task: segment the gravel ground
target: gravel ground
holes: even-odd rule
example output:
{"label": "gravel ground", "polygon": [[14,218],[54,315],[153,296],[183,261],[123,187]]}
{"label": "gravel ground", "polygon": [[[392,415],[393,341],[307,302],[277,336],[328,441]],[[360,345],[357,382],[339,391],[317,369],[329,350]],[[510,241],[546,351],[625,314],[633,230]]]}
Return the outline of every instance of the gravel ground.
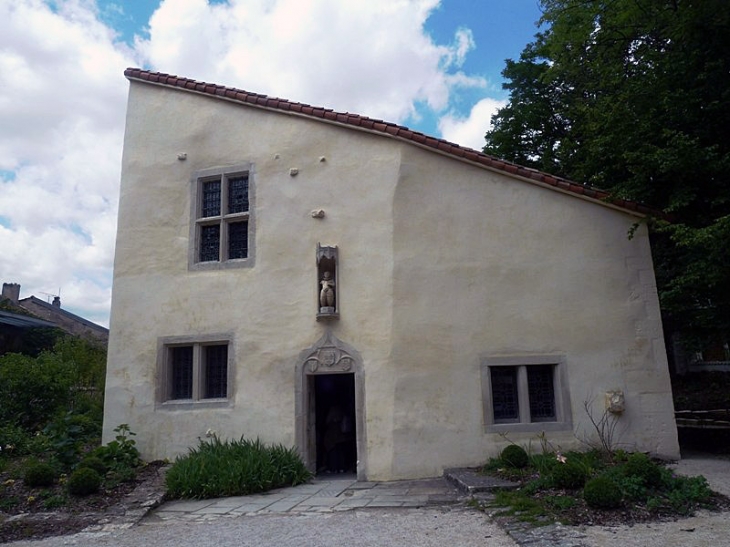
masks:
{"label": "gravel ground", "polygon": [[136,547],[143,545],[158,547],[227,547],[299,547],[303,545],[322,547],[397,547],[409,546],[438,547],[513,547],[517,544],[480,512],[466,508],[425,508],[421,509],[372,509],[316,514],[243,516],[217,519],[211,522],[199,523],[175,521],[145,523],[134,528],[107,534],[80,534],[28,542],[13,542],[11,547],[55,547],[59,546]]}
{"label": "gravel ground", "polygon": [[584,535],[583,540],[585,544],[590,547],[617,546],[626,547],[725,547],[730,545],[730,516],[726,513],[715,513],[699,512],[697,516],[668,523],[652,523],[636,525],[632,527],[625,526],[605,528],[601,527],[592,527],[581,530]]}

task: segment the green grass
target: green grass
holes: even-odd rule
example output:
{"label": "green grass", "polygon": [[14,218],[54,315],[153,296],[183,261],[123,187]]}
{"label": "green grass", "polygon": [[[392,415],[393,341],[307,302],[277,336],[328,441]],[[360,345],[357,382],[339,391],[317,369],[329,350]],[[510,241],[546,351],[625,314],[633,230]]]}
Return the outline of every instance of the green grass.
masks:
{"label": "green grass", "polygon": [[511,516],[522,522],[526,522],[535,525],[546,525],[553,522],[550,512],[544,503],[535,499],[523,491],[505,491],[496,492],[494,501],[489,505],[496,507],[500,507],[505,508],[495,514],[495,516]]}

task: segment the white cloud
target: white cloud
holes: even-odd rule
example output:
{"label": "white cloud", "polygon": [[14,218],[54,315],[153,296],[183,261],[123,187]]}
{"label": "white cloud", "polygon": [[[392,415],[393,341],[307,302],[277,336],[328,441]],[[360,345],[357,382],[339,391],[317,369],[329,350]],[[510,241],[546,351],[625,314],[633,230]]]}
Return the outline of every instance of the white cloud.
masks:
{"label": "white cloud", "polygon": [[485,144],[484,135],[491,127],[491,118],[498,110],[506,105],[506,101],[502,101],[489,98],[484,98],[475,104],[466,118],[450,113],[439,119],[438,126],[444,139],[472,149],[481,150]]}
{"label": "white cloud", "polygon": [[[102,21],[129,22],[118,3],[107,2],[102,13],[94,0],[24,0],[20,2],[0,1],[0,281],[22,283],[22,296],[61,292],[64,307],[105,325],[108,321],[119,179],[128,84],[122,74],[126,66],[139,66],[402,123],[414,122],[428,109],[437,114],[446,111],[459,91],[485,87],[484,78],[463,72],[462,63],[476,45],[469,29],[457,29],[450,44],[437,44],[424,27],[440,0],[237,0],[210,3],[206,0],[163,0],[149,22],[144,37],[138,36],[133,47],[119,41],[120,34]],[[442,120],[444,134],[466,123],[450,115]]]}
{"label": "white cloud", "polygon": [[482,86],[484,80],[464,76],[459,70],[465,54],[475,46],[470,31],[460,28],[451,45],[437,45],[423,27],[428,16],[438,4],[437,0],[235,0],[220,4],[210,4],[205,0],[164,0],[150,20],[148,40],[139,40],[138,46],[155,69],[313,104],[401,122],[416,114],[416,103],[423,103],[438,111],[446,108],[455,86]]}
{"label": "white cloud", "polygon": [[21,297],[61,291],[64,307],[104,324],[108,321],[119,176],[127,86],[122,74],[125,67],[138,61],[130,49],[115,42],[115,33],[99,22],[94,3],[83,0],[56,2],[54,10],[41,0],[27,0],[15,3],[0,3],[0,170],[14,173],[14,178],[0,182],[0,213],[5,225],[0,228],[0,277],[3,282],[21,282]]}

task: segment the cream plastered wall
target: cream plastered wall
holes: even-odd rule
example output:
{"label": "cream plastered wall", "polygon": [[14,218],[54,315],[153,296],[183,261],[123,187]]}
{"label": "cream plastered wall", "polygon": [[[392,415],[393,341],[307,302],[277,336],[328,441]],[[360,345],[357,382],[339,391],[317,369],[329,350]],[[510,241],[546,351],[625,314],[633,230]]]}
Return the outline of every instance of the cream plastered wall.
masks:
{"label": "cream plastered wall", "polygon": [[[367,368],[365,391],[376,395],[366,399],[368,461],[374,475],[386,476],[392,459],[392,400],[383,405],[379,392],[389,398],[392,277],[392,202],[398,175],[399,149],[384,139],[283,114],[271,113],[193,94],[132,82],[127,116],[114,279],[106,397],[104,440],[113,438],[113,428],[120,423],[130,424],[144,458],[172,457],[184,452],[211,428],[222,438],[255,437],[292,446],[295,442],[295,359],[322,336],[327,325],[316,322],[317,282],[315,254],[317,243],[339,246],[338,284],[341,319],[332,326],[335,335],[359,350]],[[191,176],[196,170],[251,161],[255,188],[255,267],[213,271],[188,271]],[[233,406],[222,409],[169,410],[156,403],[158,338],[231,333],[235,365]],[[325,219],[313,219],[310,212],[322,208],[326,213]],[[187,160],[178,160],[179,153],[187,153]]]}
{"label": "cream plastered wall", "polygon": [[[211,428],[222,438],[246,436],[295,445],[296,357],[323,335],[326,325],[316,322],[315,244],[339,246],[339,320],[333,323],[333,334],[356,349],[363,358],[367,452],[358,475],[376,480],[440,475],[444,467],[479,464],[507,443],[502,436],[485,432],[481,370],[483,359],[501,355],[564,354],[571,405],[571,430],[548,433],[549,440],[565,448],[577,446],[576,436],[591,435],[582,401],[601,413],[606,390],[624,390],[627,409],[620,418],[621,440],[626,446],[673,458],[679,454],[648,239],[642,226],[631,241],[626,235],[636,217],[480,168],[386,137],[147,84],[131,82],[125,141],[110,334],[104,440],[110,440],[118,423],[129,423],[145,458],[171,457],[184,452]],[[250,162],[255,190],[255,265],[251,268],[189,272],[191,175],[198,170]],[[161,337],[230,334],[235,365],[231,407],[171,411],[156,401],[158,341]],[[511,441],[538,446],[536,433],[508,435]],[[312,219],[312,209],[325,209],[325,219]]]}
{"label": "cream plastered wall", "polygon": [[[573,428],[563,432],[546,432],[547,440],[564,449],[582,447],[578,439],[597,441],[583,404],[586,400],[596,419],[602,415],[606,391],[624,391],[626,411],[618,419],[615,441],[625,448],[643,450],[674,459],[679,456],[667,364],[647,231],[642,225],[631,240],[627,234],[637,219],[627,214],[565,194],[463,164],[409,146],[403,150],[401,172],[394,204],[394,289],[392,365],[395,371],[393,431],[393,477],[437,475],[448,466],[477,465],[498,454],[508,441],[497,433],[485,433],[481,404],[484,396],[479,380],[481,362],[486,358],[551,354],[564,356]],[[539,431],[521,434],[517,427],[506,435],[509,440],[540,450]]]}

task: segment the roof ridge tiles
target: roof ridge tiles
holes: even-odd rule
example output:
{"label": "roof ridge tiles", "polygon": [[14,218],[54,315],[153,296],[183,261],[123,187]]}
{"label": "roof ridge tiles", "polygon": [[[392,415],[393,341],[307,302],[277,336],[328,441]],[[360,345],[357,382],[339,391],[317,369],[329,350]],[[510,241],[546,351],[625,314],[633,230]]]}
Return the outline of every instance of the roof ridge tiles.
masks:
{"label": "roof ridge tiles", "polygon": [[612,197],[609,192],[572,181],[531,168],[518,165],[503,159],[487,155],[482,152],[442,139],[434,137],[398,124],[353,113],[345,112],[251,92],[240,89],[168,74],[130,67],[125,70],[125,77],[197,92],[215,97],[222,97],[242,103],[285,112],[293,112],[308,117],[360,128],[398,138],[451,156],[536,182],[542,185],[641,215],[665,216],[662,213],[640,203]]}

